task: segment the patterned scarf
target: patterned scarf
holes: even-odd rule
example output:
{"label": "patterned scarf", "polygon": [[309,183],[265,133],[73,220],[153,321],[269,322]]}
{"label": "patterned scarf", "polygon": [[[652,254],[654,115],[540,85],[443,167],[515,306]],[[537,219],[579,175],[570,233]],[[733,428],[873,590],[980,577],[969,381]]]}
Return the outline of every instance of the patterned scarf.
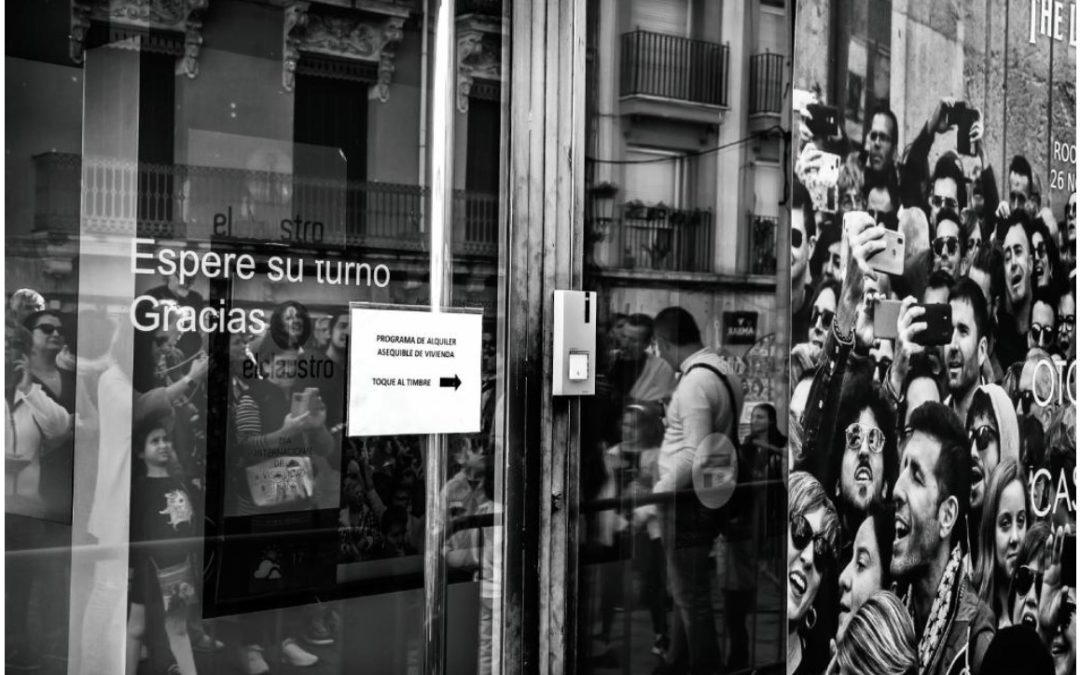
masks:
{"label": "patterned scarf", "polygon": [[[918,644],[919,672],[925,672],[939,649],[944,637],[948,634],[959,604],[959,595],[962,588],[963,572],[961,547],[957,545],[952,548],[950,559],[938,587],[936,597],[932,606],[928,620]],[[909,593],[908,604],[909,611],[913,611],[912,604],[913,593]]]}

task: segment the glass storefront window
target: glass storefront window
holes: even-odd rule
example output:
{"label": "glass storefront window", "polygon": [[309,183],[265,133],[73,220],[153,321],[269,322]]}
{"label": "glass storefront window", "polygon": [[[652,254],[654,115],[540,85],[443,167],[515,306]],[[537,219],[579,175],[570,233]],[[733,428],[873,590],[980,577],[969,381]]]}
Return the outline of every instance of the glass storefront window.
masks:
{"label": "glass storefront window", "polygon": [[[38,42],[17,41],[7,57],[8,92],[21,99],[8,120],[7,362],[9,427],[7,458],[7,667],[62,672],[263,672],[314,666],[317,672],[493,671],[501,658],[503,423],[497,416],[505,331],[498,312],[505,216],[503,183],[508,27],[503,2],[369,2],[355,9],[336,2],[132,2],[76,2],[68,11],[19,5],[10,16]],[[452,375],[481,410],[473,434],[421,436],[406,421],[423,409],[400,410],[399,434],[353,437],[347,432],[350,365],[350,304],[477,313],[477,371]]]}
{"label": "glass storefront window", "polygon": [[[576,666],[579,672],[734,672],[783,662],[785,580],[781,567],[786,422],[785,349],[786,271],[778,267],[777,219],[785,198],[779,152],[783,115],[779,82],[791,77],[788,17],[763,3],[618,3],[602,0],[589,3],[586,132],[585,288],[598,294],[597,395],[583,401],[580,452],[580,535]],[[690,33],[683,29],[690,5],[694,14]]]}

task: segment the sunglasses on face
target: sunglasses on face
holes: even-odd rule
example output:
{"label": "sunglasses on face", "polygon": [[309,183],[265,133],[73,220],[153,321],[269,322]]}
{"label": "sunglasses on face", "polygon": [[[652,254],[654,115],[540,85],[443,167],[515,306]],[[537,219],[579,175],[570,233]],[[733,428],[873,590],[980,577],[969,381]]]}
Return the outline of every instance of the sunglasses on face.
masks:
{"label": "sunglasses on face", "polygon": [[885,442],[885,435],[878,427],[866,425],[858,422],[854,422],[849,424],[845,431],[846,441],[846,447],[848,451],[857,452],[861,449],[865,441],[871,454],[880,454],[883,450]]}
{"label": "sunglasses on face", "polygon": [[984,425],[970,431],[969,440],[974,443],[980,452],[984,452],[992,441],[997,442],[999,439],[999,434],[994,428],[988,425]]}
{"label": "sunglasses on face", "polygon": [[791,244],[793,248],[801,248],[803,243],[803,233],[801,230],[793,229],[791,231]]}
{"label": "sunglasses on face", "polygon": [[51,324],[39,324],[34,327],[35,330],[39,330],[47,336],[51,336],[55,333],[61,336],[63,335],[63,329],[59,326]]}
{"label": "sunglasses on face", "polygon": [[958,210],[958,202],[955,198],[938,196],[936,195],[931,197],[930,202],[932,207],[939,209],[943,207],[950,210],[954,211]]}
{"label": "sunglasses on face", "polygon": [[1044,346],[1049,343],[1053,337],[1054,329],[1051,325],[1044,325],[1037,323],[1032,323],[1029,332],[1031,337],[1037,345]]}
{"label": "sunglasses on face", "polygon": [[947,255],[951,256],[956,254],[959,246],[959,239],[955,236],[944,236],[933,239],[932,248],[936,256],[942,256],[947,250]]}
{"label": "sunglasses on face", "polygon": [[815,307],[814,307],[810,316],[810,324],[812,327],[816,327],[820,325],[821,328],[826,328],[832,324],[835,312],[830,310],[825,310]]}
{"label": "sunglasses on face", "polygon": [[793,514],[790,519],[790,531],[792,542],[797,550],[802,551],[813,541],[813,563],[816,570],[821,574],[832,559],[832,550],[823,533],[814,533],[812,528],[805,516]]}
{"label": "sunglasses on face", "polygon": [[875,364],[876,373],[879,380],[884,380],[888,371],[894,361],[886,357],[878,360]]}
{"label": "sunglasses on face", "polygon": [[1020,393],[1018,399],[1018,407],[1023,415],[1029,415],[1035,399],[1033,391],[1028,390]]}
{"label": "sunglasses on face", "polygon": [[1035,570],[1028,566],[1019,566],[1014,573],[1013,580],[1013,587],[1015,595],[1025,596],[1029,593],[1033,584],[1036,588],[1036,597],[1041,596],[1042,577],[1042,573]]}

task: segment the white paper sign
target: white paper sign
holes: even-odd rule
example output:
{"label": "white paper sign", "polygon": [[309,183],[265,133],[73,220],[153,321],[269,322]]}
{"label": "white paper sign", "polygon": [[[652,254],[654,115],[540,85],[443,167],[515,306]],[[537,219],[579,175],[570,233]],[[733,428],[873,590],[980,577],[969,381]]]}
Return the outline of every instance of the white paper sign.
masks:
{"label": "white paper sign", "polygon": [[482,314],[478,313],[436,313],[424,311],[358,307],[350,308],[350,349],[348,419],[348,436],[372,436],[407,434],[474,433],[481,431],[481,396]]}

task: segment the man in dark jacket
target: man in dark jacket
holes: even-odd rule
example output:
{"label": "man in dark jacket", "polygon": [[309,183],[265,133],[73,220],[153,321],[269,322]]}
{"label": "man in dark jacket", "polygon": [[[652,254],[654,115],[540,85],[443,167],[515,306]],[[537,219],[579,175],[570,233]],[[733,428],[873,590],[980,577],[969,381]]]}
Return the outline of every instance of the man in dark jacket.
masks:
{"label": "man in dark jacket", "polygon": [[894,488],[896,528],[890,572],[907,589],[906,598],[914,620],[918,642],[917,652],[920,674],[927,675],[981,671],[983,658],[994,634],[995,622],[990,608],[979,599],[964,570],[960,541],[970,493],[970,459],[964,428],[955,414],[944,404],[926,403],[912,413],[902,451],[901,473]]}

